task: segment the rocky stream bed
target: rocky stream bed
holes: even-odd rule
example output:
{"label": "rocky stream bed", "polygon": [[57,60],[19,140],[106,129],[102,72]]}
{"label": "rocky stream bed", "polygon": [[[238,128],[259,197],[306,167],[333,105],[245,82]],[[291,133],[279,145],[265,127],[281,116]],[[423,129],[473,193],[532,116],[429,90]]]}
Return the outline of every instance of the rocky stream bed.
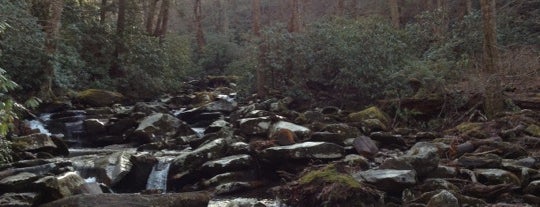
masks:
{"label": "rocky stream bed", "polygon": [[155,101],[131,103],[125,101],[121,94],[98,90],[86,90],[71,100],[43,105],[38,116],[20,123],[13,140],[18,161],[0,166],[0,206],[213,206],[410,206],[447,207],[468,206],[538,206],[540,202],[540,113],[534,110],[524,109],[502,114],[492,121],[464,122],[448,130],[436,132],[404,128],[392,128],[390,118],[376,106],[357,111],[346,111],[334,106],[298,111],[291,109],[295,102],[290,98],[271,99],[256,102],[238,103],[233,90],[225,87],[209,87],[199,90],[190,90],[178,95],[164,96]]}

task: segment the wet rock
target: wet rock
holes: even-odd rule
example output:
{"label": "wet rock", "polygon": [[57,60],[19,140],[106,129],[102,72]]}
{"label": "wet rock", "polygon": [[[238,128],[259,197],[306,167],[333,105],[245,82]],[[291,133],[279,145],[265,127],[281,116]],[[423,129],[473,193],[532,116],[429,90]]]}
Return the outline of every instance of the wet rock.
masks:
{"label": "wet rock", "polygon": [[439,165],[437,168],[427,175],[428,178],[451,178],[456,177],[457,173],[458,173],[456,168],[447,166]]}
{"label": "wet rock", "polygon": [[132,138],[142,143],[146,143],[163,139],[177,135],[181,136],[186,135],[194,134],[193,130],[186,124],[172,115],[160,113],[155,113],[143,119],[137,128],[133,133]]}
{"label": "wet rock", "polygon": [[253,162],[253,158],[249,155],[244,154],[242,155],[235,155],[221,158],[216,160],[208,161],[203,164],[201,168],[202,172],[207,174],[214,175],[222,173],[229,171],[234,171],[249,168],[249,166],[251,166]]}
{"label": "wet rock", "polygon": [[406,155],[401,157],[406,159],[408,163],[410,163],[418,174],[420,176],[426,176],[437,168],[440,160],[439,155],[439,151],[442,147],[436,144],[425,142],[419,142],[414,145],[411,149],[407,151]]}
{"label": "wet rock", "polygon": [[209,103],[202,106],[200,110],[213,112],[211,111],[223,112],[227,114],[230,113],[238,107],[238,103],[236,102],[237,101],[220,99]]}
{"label": "wet rock", "polygon": [[388,126],[384,124],[381,120],[377,119],[366,119],[361,122],[362,126],[362,130],[366,133],[377,131],[384,131],[388,130]]}
{"label": "wet rock", "polygon": [[129,129],[137,127],[137,122],[132,118],[124,118],[116,120],[111,120],[109,123],[108,127],[107,125],[107,133],[111,134],[112,135],[121,135]]}
{"label": "wet rock", "polygon": [[214,160],[222,157],[226,154],[227,144],[226,140],[222,138],[212,141],[190,152],[181,155],[177,157],[172,161],[171,170],[173,174],[178,172],[177,169],[182,171],[191,169],[200,166],[204,163],[209,160]]}
{"label": "wet rock", "polygon": [[96,119],[86,119],[83,124],[85,131],[87,134],[92,135],[102,134],[106,132],[107,131],[106,127],[108,120]]}
{"label": "wet rock", "polygon": [[427,204],[427,206],[425,207],[459,207],[460,205],[458,200],[453,194],[446,190],[442,190],[441,192],[433,196]]}
{"label": "wet rock", "polygon": [[110,194],[88,195],[78,195],[58,200],[42,205],[42,207],[94,207],[98,206],[103,207],[116,207],[120,206],[141,207],[151,206],[170,207],[186,206],[195,207],[206,207],[209,202],[209,196],[207,193],[199,192],[190,192],[188,193],[156,194],[151,195],[133,194]]}
{"label": "wet rock", "polygon": [[124,100],[125,100],[125,98],[122,94],[115,92],[97,89],[87,89],[76,94],[75,100],[79,102],[80,103],[96,107],[109,106],[115,103],[118,103]]}
{"label": "wet rock", "polygon": [[283,121],[278,121],[270,126],[269,131],[269,133],[270,137],[284,129],[288,130],[294,133],[299,139],[303,139],[308,138],[311,132],[309,128],[294,124],[289,122]]}
{"label": "wet rock", "polygon": [[427,191],[446,190],[453,192],[459,192],[460,190],[461,189],[452,183],[443,179],[437,178],[435,179],[428,179],[424,180],[423,184],[417,187],[417,188],[422,190],[423,191]]}
{"label": "wet rock", "polygon": [[348,119],[352,122],[361,122],[370,119],[376,119],[382,122],[385,126],[389,126],[390,124],[390,117],[378,108],[376,107],[371,107],[362,111],[349,114]]}
{"label": "wet rock", "polygon": [[353,144],[354,147],[357,152],[361,155],[369,158],[374,156],[379,150],[371,138],[370,138],[366,136],[361,136],[359,137],[354,139]]}
{"label": "wet rock", "polygon": [[251,152],[251,150],[249,144],[244,142],[234,142],[236,143],[232,143],[229,147],[227,155],[228,154],[250,154]]}
{"label": "wet rock", "polygon": [[269,132],[268,131],[270,128],[272,121],[270,117],[260,117],[256,118],[246,118],[238,120],[239,126],[239,130],[243,133],[247,135],[265,135]]}
{"label": "wet rock", "polygon": [[158,159],[148,153],[139,153],[134,155],[130,159],[131,163],[133,164],[130,171],[126,174],[124,178],[120,180],[116,186],[115,184],[115,191],[122,193],[132,193],[139,192],[145,189],[147,184],[147,179],[140,179],[143,178],[148,178],[151,173],[154,166],[158,163]]}
{"label": "wet rock", "polygon": [[21,207],[29,207],[36,206],[38,198],[38,194],[34,193],[6,193],[0,196],[0,206]]}
{"label": "wet rock", "polygon": [[300,114],[298,118],[295,119],[295,122],[298,123],[307,124],[309,123],[320,122],[324,121],[325,117],[326,116],[322,113],[317,111],[307,111],[305,112]]}
{"label": "wet rock", "polygon": [[271,147],[266,149],[261,152],[260,156],[264,159],[271,161],[276,161],[278,162],[290,159],[294,160],[313,159],[336,159],[340,158],[344,156],[344,151],[343,147],[335,144],[322,142],[305,142],[292,145],[286,146]]}
{"label": "wet rock", "polygon": [[17,137],[13,139],[13,144],[21,150],[25,151],[36,152],[42,151],[43,152],[50,152],[54,151],[57,147],[52,140],[47,134],[43,134],[39,133],[20,137]]}
{"label": "wet rock", "polygon": [[26,189],[31,189],[32,184],[35,180],[39,179],[39,176],[33,173],[23,172],[17,174],[6,177],[0,180],[0,191],[5,192],[17,192]]}
{"label": "wet rock", "polygon": [[406,147],[406,144],[404,138],[400,135],[394,134],[387,132],[373,132],[375,133],[371,133],[369,137],[375,141],[379,142],[383,147],[396,148],[401,148]]}
{"label": "wet rock", "polygon": [[90,155],[78,157],[71,158],[75,169],[80,172],[82,176],[87,177],[96,177],[98,182],[107,184],[109,186],[113,186],[123,179],[125,175],[129,173],[133,165],[131,161],[131,156],[135,153],[126,151],[119,151],[108,155],[102,156]]}
{"label": "wet rock", "polygon": [[98,194],[102,193],[101,188],[93,188],[89,186],[82,177],[81,177],[75,172],[69,172],[56,176],[49,176],[39,179],[35,183],[38,187],[43,195],[47,195],[46,201],[51,201],[79,194]]}
{"label": "wet rock", "polygon": [[237,181],[246,181],[249,179],[254,177],[255,176],[251,173],[246,171],[239,171],[235,172],[229,172],[216,175],[206,180],[204,180],[200,183],[205,187],[213,187],[218,186],[222,184],[229,183]]}
{"label": "wet rock", "polygon": [[459,166],[471,169],[472,168],[497,168],[501,166],[502,158],[494,154],[484,154],[480,155],[470,154],[465,154],[458,159],[457,162]]}
{"label": "wet rock", "polygon": [[357,180],[366,182],[372,184],[382,191],[394,193],[399,193],[404,189],[412,186],[417,183],[416,172],[413,170],[400,170],[382,169],[377,170],[372,170],[362,171],[353,175]]}
{"label": "wet rock", "polygon": [[347,165],[348,166],[355,168],[365,169],[369,169],[370,165],[369,160],[366,158],[362,156],[354,154],[350,154],[346,156],[345,157],[341,162]]}
{"label": "wet rock", "polygon": [[205,129],[204,134],[205,132],[205,134],[217,132],[226,127],[232,127],[232,124],[224,120],[217,120],[213,122]]}
{"label": "wet rock", "polygon": [[154,113],[167,113],[170,111],[169,110],[163,103],[155,102],[139,102],[135,104],[133,108],[133,112],[140,112],[146,115],[150,115]]}
{"label": "wet rock", "polygon": [[296,134],[290,130],[288,129],[286,129],[282,128],[284,129],[280,129],[277,131],[272,133],[271,137],[270,135],[270,140],[274,141],[279,145],[284,146],[291,145],[295,144],[298,139]]}
{"label": "wet rock", "polygon": [[530,182],[524,190],[525,193],[530,194],[537,196],[540,196],[540,180],[538,180]]}
{"label": "wet rock", "polygon": [[475,169],[474,171],[478,178],[480,182],[490,185],[505,184],[513,184],[517,186],[521,186],[521,182],[519,178],[514,174],[510,172],[504,170],[498,169]]}
{"label": "wet rock", "polygon": [[217,195],[224,195],[241,192],[248,191],[258,186],[254,183],[250,182],[229,182],[231,183],[227,183],[216,186],[214,193]]}

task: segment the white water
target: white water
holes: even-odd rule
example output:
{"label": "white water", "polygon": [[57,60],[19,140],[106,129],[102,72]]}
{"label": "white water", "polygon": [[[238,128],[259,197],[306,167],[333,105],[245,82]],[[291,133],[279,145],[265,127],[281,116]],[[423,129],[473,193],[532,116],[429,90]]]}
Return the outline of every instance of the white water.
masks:
{"label": "white water", "polygon": [[213,199],[209,201],[208,207],[248,207],[261,206],[260,204],[262,204],[262,206],[272,207],[286,207],[286,205],[285,205],[280,202],[276,200],[265,199],[247,198],[232,198],[230,199]]}
{"label": "white water", "polygon": [[191,129],[196,133],[196,135],[197,137],[202,138],[204,135],[205,128],[203,127],[195,127]]}
{"label": "white water", "polygon": [[170,166],[171,162],[172,159],[168,158],[160,158],[158,159],[158,163],[154,166],[147,180],[146,190],[151,190],[162,190],[163,193],[165,193],[167,189],[167,179]]}
{"label": "white water", "polygon": [[40,115],[39,119],[31,120],[27,120],[25,121],[31,129],[35,129],[39,130],[39,132],[44,134],[51,135],[51,134],[46,128],[46,124],[43,122],[46,122],[50,120],[51,113],[46,113],[41,115]]}

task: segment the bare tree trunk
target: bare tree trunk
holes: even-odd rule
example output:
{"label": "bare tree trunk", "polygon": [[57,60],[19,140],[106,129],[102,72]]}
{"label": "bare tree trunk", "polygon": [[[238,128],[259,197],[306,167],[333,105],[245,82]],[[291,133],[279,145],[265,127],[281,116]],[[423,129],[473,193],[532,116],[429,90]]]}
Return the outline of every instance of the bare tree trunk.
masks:
{"label": "bare tree trunk", "polygon": [[483,33],[484,40],[483,41],[483,54],[484,70],[488,77],[485,95],[486,96],[484,108],[487,116],[493,118],[498,112],[502,111],[504,107],[498,67],[499,57],[499,53],[497,49],[496,28],[495,0],[480,0],[482,13]]}
{"label": "bare tree trunk", "polygon": [[472,0],[465,0],[466,10],[466,14],[468,15],[472,13]]}
{"label": "bare tree trunk", "polygon": [[146,21],[145,25],[146,31],[148,34],[152,34],[153,26],[154,28],[153,24],[155,17],[156,10],[157,6],[157,4],[159,0],[150,0],[150,6],[149,4],[148,14],[145,21]]}
{"label": "bare tree trunk", "polygon": [[433,0],[425,0],[424,4],[426,8],[425,10],[429,11],[433,10]]}
{"label": "bare tree trunk", "polygon": [[160,22],[161,26],[160,25],[159,36],[160,42],[161,44],[164,40],[165,39],[168,28],[169,14],[170,0],[163,0],[160,14],[162,21]]}
{"label": "bare tree trunk", "polygon": [[118,4],[117,27],[117,32],[116,30],[117,35],[116,39],[114,55],[115,58],[111,67],[109,71],[110,78],[117,78],[124,77],[125,73],[121,67],[121,58],[125,51],[123,43],[125,28],[126,24],[125,19],[126,21],[126,16],[127,0],[118,0]]}
{"label": "bare tree trunk", "polygon": [[352,0],[350,6],[351,10],[352,8],[352,14],[351,12],[352,17],[356,18],[357,16],[358,18],[358,1],[356,0]]}
{"label": "bare tree trunk", "polygon": [[260,34],[261,24],[261,9],[260,0],[252,0],[252,14],[253,18],[252,29],[253,33],[255,36],[260,37],[261,33]]}
{"label": "bare tree trunk", "polygon": [[107,0],[101,0],[100,13],[100,24],[102,25],[104,24],[106,19],[107,5]]}
{"label": "bare tree trunk", "polygon": [[400,20],[399,7],[398,0],[390,0],[388,1],[390,12],[391,19],[392,21],[392,25],[395,27],[393,28],[399,29],[400,25]]}
{"label": "bare tree trunk", "polygon": [[288,32],[292,33],[301,31],[300,30],[300,5],[299,0],[290,0],[291,6],[291,14],[288,25]]}
{"label": "bare tree trunk", "polygon": [[198,44],[198,50],[199,54],[201,54],[205,46],[205,41],[204,34],[202,26],[202,13],[201,0],[195,0],[194,5],[194,21],[195,27],[197,46]]}
{"label": "bare tree trunk", "polygon": [[344,1],[344,0],[337,0],[336,13],[337,16],[344,16],[345,11],[344,13],[345,8]]}
{"label": "bare tree trunk", "polygon": [[40,97],[46,100],[50,100],[55,97],[52,88],[54,77],[54,58],[57,48],[56,42],[58,38],[61,25],[61,19],[63,10],[64,2],[63,0],[49,0],[49,8],[50,14],[44,26],[45,36],[45,50],[48,56],[50,57],[47,61],[44,66],[44,76],[46,79],[42,85],[40,90]]}

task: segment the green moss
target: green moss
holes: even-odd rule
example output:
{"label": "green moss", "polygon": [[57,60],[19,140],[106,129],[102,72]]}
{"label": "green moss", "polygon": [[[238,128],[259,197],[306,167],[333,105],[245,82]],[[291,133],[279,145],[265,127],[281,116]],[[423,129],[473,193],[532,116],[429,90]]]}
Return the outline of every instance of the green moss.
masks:
{"label": "green moss", "polygon": [[525,131],[533,136],[538,137],[540,137],[540,126],[533,124],[529,125],[525,130]]}
{"label": "green moss", "polygon": [[361,122],[365,120],[372,119],[377,119],[387,126],[390,124],[390,120],[388,116],[382,111],[378,108],[374,106],[366,109],[362,111],[354,113],[351,113],[348,117],[350,121],[357,122]]}
{"label": "green moss", "polygon": [[457,126],[456,127],[457,131],[461,133],[468,133],[472,131],[477,131],[481,129],[482,127],[482,123],[464,122]]}
{"label": "green moss", "polygon": [[350,175],[342,173],[339,173],[336,169],[334,165],[330,165],[328,166],[316,171],[310,172],[303,176],[299,180],[300,184],[309,184],[313,182],[330,183],[338,183],[343,184],[352,188],[360,188],[362,187],[360,183]]}

